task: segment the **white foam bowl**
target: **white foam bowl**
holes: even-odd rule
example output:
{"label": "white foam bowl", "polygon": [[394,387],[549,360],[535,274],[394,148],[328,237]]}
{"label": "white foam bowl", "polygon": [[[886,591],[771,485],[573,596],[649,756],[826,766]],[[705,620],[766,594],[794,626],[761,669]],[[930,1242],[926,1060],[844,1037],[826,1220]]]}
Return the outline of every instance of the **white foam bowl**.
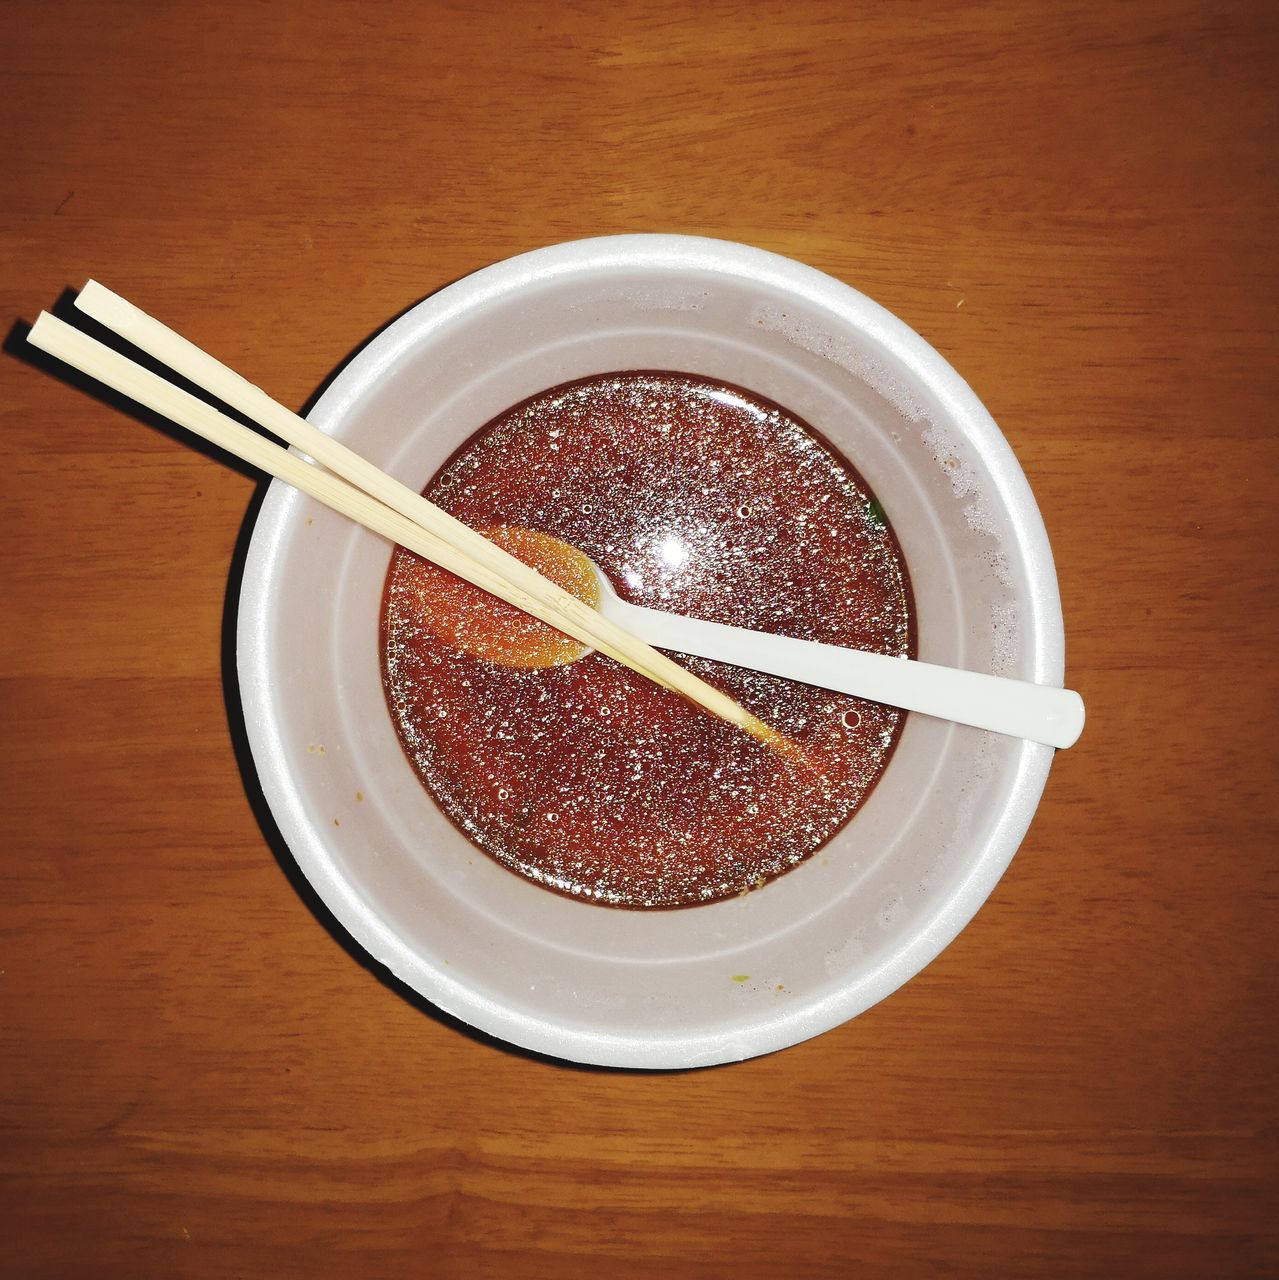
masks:
{"label": "white foam bowl", "polygon": [[[780,1049],[835,1027],[872,1006],[924,967],[962,930],[1002,874],[1029,826],[1052,760],[1051,749],[911,714],[886,772],[857,817],[811,860],[747,897],[678,911],[621,912],[559,897],[507,871],[475,848],[443,817],[405,759],[386,707],[380,676],[378,617],[390,546],[279,483],[272,484],[256,522],[242,586],[238,633],[239,676],[247,729],[262,788],[299,867],[341,924],[379,962],[438,1007],[503,1040],[574,1061],[644,1069],[723,1063]],[[794,261],[741,245],[696,237],[619,236],[561,244],[501,262],[440,291],[387,327],[334,379],[310,419],[417,490],[478,427],[529,395],[574,378],[628,368],[676,369],[734,382],[790,408],[835,444],[859,469],[884,505],[912,573],[921,659],[1061,684],[1064,636],[1054,567],[1039,511],[1013,453],[977,397],[939,354],[902,322],[850,287]]]}

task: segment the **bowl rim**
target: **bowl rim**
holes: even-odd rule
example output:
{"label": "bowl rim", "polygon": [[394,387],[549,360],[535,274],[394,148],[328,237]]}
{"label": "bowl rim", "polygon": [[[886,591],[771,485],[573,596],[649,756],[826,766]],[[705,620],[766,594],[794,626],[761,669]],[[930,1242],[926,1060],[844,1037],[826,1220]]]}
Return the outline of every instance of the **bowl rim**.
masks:
{"label": "bowl rim", "polygon": [[[298,867],[338,922],[364,950],[432,1004],[484,1032],[532,1051],[578,1062],[615,1067],[666,1069],[723,1063],[772,1052],[828,1031],[870,1008],[926,967],[966,926],[1001,878],[1031,823],[1055,753],[1049,747],[1023,742],[1007,802],[981,853],[951,895],[907,943],[839,992],[742,1030],[628,1036],[560,1025],[493,1002],[430,963],[388,927],[330,860],[287,768],[288,753],[271,713],[271,642],[266,629],[273,572],[298,496],[294,490],[274,480],[258,510],[245,560],[237,617],[237,673],[246,733],[262,793]],[[984,461],[1026,566],[1033,637],[1032,676],[1039,683],[1061,684],[1064,668],[1064,629],[1053,557],[1039,509],[1016,457],[984,405],[951,365],[905,322],[847,284],[797,261],[737,242],[683,235],[633,234],[576,240],[544,247],[495,263],[441,289],[403,314],[374,336],[337,374],[307,416],[321,430],[332,431],[353,403],[423,337],[494,299],[574,273],[623,268],[683,269],[760,280],[835,315],[867,334],[921,381]]]}

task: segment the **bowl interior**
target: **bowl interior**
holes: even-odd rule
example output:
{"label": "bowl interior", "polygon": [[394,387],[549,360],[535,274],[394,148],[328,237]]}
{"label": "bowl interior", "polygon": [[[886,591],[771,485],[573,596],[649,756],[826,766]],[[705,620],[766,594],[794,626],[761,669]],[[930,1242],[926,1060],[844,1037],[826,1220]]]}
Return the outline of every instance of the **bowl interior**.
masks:
{"label": "bowl interior", "polygon": [[[300,865],[345,926],[380,960],[439,1006],[502,1038],[576,1060],[629,1066],[680,1066],[742,1058],[806,1038],[859,1012],[912,975],[958,932],[997,880],[1029,822],[1052,756],[1049,749],[912,715],[885,774],[856,818],[810,861],[742,899],[678,911],[622,912],[562,898],[523,881],[471,846],[439,812],[403,756],[384,701],[378,658],[378,611],[390,546],[291,490],[275,485],[259,517],[242,594],[240,665],[246,718],[265,792]],[[1017,464],[975,396],[923,341],[862,296],[802,266],[751,249],[669,237],[626,237],[546,249],[477,274],[424,302],[381,335],[333,382],[312,419],[417,490],[478,427],[524,397],[570,379],[618,369],[674,369],[724,379],[779,402],[810,423],[856,465],[880,499],[899,538],[913,579],[921,659],[1056,683],[1061,677],[1061,622],[1052,567],[1038,514]]]}

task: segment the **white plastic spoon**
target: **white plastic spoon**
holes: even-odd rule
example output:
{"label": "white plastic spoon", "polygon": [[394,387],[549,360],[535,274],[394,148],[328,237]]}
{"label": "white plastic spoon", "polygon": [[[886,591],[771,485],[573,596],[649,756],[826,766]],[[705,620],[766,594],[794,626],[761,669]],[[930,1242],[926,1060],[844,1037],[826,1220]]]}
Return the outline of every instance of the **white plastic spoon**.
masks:
{"label": "white plastic spoon", "polygon": [[[732,664],[972,726],[1062,748],[1073,746],[1082,731],[1085,716],[1082,698],[1074,691],[720,624],[630,604],[618,597],[606,576],[584,552],[553,535],[520,526],[501,525],[482,531],[505,549],[528,559],[629,633],[655,647]],[[491,626],[491,603],[481,595],[440,594],[439,583],[430,596],[435,609],[424,612],[421,622],[454,645],[462,645],[489,661],[526,669],[575,661],[590,650],[560,638],[549,643],[505,624],[496,630]],[[460,610],[470,610],[470,619],[459,626]]]}

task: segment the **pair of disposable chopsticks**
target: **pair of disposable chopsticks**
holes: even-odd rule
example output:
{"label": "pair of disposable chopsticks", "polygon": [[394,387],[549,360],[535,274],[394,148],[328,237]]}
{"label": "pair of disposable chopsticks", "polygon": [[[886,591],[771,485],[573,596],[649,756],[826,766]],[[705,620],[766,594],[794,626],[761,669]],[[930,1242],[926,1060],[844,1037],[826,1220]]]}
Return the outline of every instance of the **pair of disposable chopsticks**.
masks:
{"label": "pair of disposable chopsticks", "polygon": [[27,338],[32,344],[377,533],[435,563],[766,742],[777,742],[778,734],[728,697],[452,516],[286,408],[220,362],[104,286],[90,280],[75,301],[79,309],[182,376],[314,459],[309,463],[49,313],[41,313]]}

